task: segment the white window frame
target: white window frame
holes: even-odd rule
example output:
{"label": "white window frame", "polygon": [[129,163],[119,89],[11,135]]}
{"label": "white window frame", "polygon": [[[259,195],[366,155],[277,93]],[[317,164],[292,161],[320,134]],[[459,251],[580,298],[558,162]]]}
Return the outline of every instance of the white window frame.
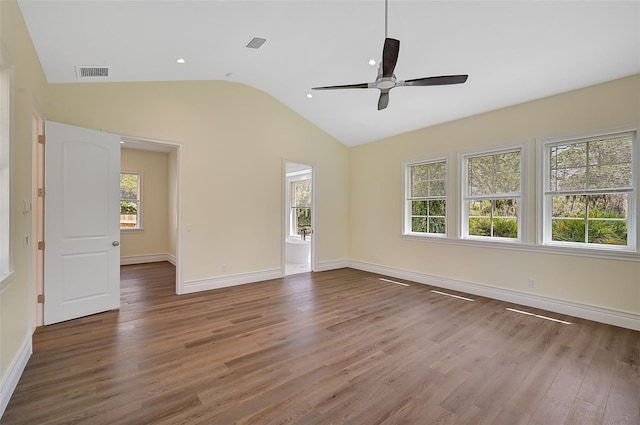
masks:
{"label": "white window frame", "polygon": [[10,180],[11,172],[10,156],[12,111],[13,99],[13,65],[4,44],[0,43],[0,236],[0,282],[2,282],[2,290],[13,270],[11,246],[12,237],[10,224],[11,218],[11,184]]}
{"label": "white window frame", "polygon": [[[427,238],[447,238],[451,235],[452,222],[451,218],[452,214],[452,191],[450,185],[450,162],[448,156],[435,156],[416,160],[407,161],[403,163],[404,184],[403,197],[403,213],[402,234],[406,236],[413,236]],[[412,207],[411,203],[413,199],[411,196],[411,167],[428,164],[441,163],[445,163],[445,224],[445,233],[412,232]]]}
{"label": "white window frame", "polygon": [[[120,231],[128,232],[143,231],[143,219],[142,221],[143,213],[143,173],[140,171],[133,171],[121,170],[119,174],[129,174],[138,176],[138,200],[137,219],[137,223],[136,227],[120,227]],[[122,198],[119,199],[122,201]]]}
{"label": "white window frame", "polygon": [[[501,243],[515,243],[520,244],[526,242],[526,238],[527,198],[527,143],[523,142],[514,144],[504,145],[498,147],[484,148],[470,151],[460,152],[458,158],[460,182],[459,187],[460,194],[459,201],[459,211],[458,238],[464,240],[474,240]],[[468,197],[468,159],[478,157],[494,155],[511,152],[520,152],[520,193],[507,193],[494,196],[487,195],[482,197],[486,199],[518,198],[517,230],[518,234],[518,238],[511,238],[469,235],[469,203],[472,199],[479,199],[480,197]]]}
{"label": "white window frame", "polygon": [[[637,252],[640,235],[640,230],[637,225],[638,209],[638,189],[640,185],[640,173],[638,169],[640,162],[638,144],[639,127],[632,126],[612,129],[603,131],[569,136],[537,139],[538,179],[537,201],[538,207],[538,220],[537,224],[538,232],[537,243],[544,246],[557,247],[580,250],[631,252]],[[628,198],[627,245],[610,245],[574,242],[552,241],[551,236],[552,196],[545,193],[549,183],[548,160],[548,150],[551,146],[573,142],[577,143],[604,137],[613,137],[627,134],[632,134],[632,156],[631,160],[632,172],[632,192],[627,192]],[[612,193],[604,190],[596,193]]]}
{"label": "white window frame", "polygon": [[[288,230],[287,237],[291,239],[302,239],[302,235],[293,232],[294,228],[293,210],[291,194],[292,183],[299,181],[308,180],[312,180],[312,206],[308,208],[311,209],[311,222],[313,226],[313,187],[312,170],[302,170],[304,171],[293,172],[286,176],[286,204],[288,208],[288,213],[286,217],[286,225]],[[311,235],[306,235],[306,240],[310,240]]]}

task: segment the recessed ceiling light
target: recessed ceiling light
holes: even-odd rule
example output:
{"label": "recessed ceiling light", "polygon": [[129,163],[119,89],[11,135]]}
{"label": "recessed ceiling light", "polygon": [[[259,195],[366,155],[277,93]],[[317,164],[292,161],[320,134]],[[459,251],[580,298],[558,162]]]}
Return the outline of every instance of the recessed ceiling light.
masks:
{"label": "recessed ceiling light", "polygon": [[306,97],[310,99],[314,96],[310,93],[307,93],[306,96]]}
{"label": "recessed ceiling light", "polygon": [[178,58],[176,61],[177,63],[182,64],[186,63],[186,60],[182,58]]}
{"label": "recessed ceiling light", "polygon": [[369,58],[368,63],[371,66],[375,66],[376,64],[376,60],[374,59],[370,59]]}
{"label": "recessed ceiling light", "polygon": [[120,144],[124,144],[125,142],[124,141],[120,141]]}

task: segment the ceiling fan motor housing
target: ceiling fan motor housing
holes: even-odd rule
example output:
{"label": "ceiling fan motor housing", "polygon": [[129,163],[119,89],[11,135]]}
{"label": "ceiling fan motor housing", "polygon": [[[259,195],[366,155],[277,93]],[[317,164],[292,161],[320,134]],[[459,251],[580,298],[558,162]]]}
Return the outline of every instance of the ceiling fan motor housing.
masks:
{"label": "ceiling fan motor housing", "polygon": [[383,90],[387,90],[392,88],[396,86],[397,84],[397,79],[394,74],[390,77],[381,77],[377,78],[374,84],[374,87]]}

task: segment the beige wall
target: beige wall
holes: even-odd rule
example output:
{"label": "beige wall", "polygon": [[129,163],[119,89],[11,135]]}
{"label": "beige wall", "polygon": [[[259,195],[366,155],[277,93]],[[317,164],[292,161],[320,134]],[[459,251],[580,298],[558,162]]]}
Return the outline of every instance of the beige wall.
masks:
{"label": "beige wall", "polygon": [[[217,81],[196,82],[120,83],[49,85],[48,119],[74,125],[116,133],[183,143],[182,186],[180,194],[182,206],[182,260],[184,280],[208,279],[220,276],[277,269],[281,268],[282,186],[282,158],[315,164],[317,173],[317,202],[316,245],[318,261],[345,260],[348,254],[348,211],[347,184],[348,151],[346,147],[265,93],[241,84]],[[221,272],[224,263],[227,272]]]}
{"label": "beige wall", "polygon": [[169,241],[169,184],[169,153],[129,149],[121,149],[121,171],[141,173],[142,177],[141,198],[141,216],[142,230],[129,230],[121,231],[121,257],[138,256],[160,254],[166,254],[170,252]]}
{"label": "beige wall", "polygon": [[[33,310],[31,267],[31,247],[23,247],[23,237],[32,235],[30,215],[22,215],[22,199],[31,199],[31,114],[33,103],[43,102],[48,119],[133,136],[182,142],[180,199],[184,280],[205,279],[223,275],[221,264],[227,264],[226,275],[276,269],[281,266],[282,180],[283,158],[316,165],[316,243],[318,262],[351,259],[387,266],[631,312],[640,313],[640,262],[581,257],[406,240],[401,237],[402,207],[402,161],[437,154],[452,154],[470,149],[523,141],[529,143],[529,180],[533,179],[535,167],[534,138],[578,133],[640,123],[640,76],[629,78],[433,127],[349,149],[268,95],[244,85],[226,82],[124,83],[47,85],[15,0],[1,0],[0,5],[0,38],[14,66],[11,150],[11,240],[14,274],[3,283],[0,298],[0,375],[4,384],[9,370],[31,333]],[[527,194],[529,243],[535,236],[534,183]],[[537,279],[535,291],[525,287],[529,278]],[[167,241],[175,241],[175,227],[170,226]],[[176,213],[168,212],[166,221],[175,223]],[[168,198],[179,196],[171,187]],[[178,170],[169,168],[167,174],[178,174]]]}
{"label": "beige wall", "polygon": [[34,304],[31,298],[34,292],[31,276],[31,246],[23,247],[23,238],[31,235],[31,214],[22,214],[23,200],[31,201],[32,157],[32,112],[34,103],[40,103],[45,93],[46,81],[25,27],[19,10],[15,1],[3,0],[0,4],[0,41],[3,46],[3,53],[13,65],[13,77],[11,117],[11,135],[10,150],[11,186],[10,234],[13,269],[13,274],[1,284],[0,295],[0,383],[3,390],[9,371],[8,367],[15,361],[23,345],[29,339],[34,315]]}
{"label": "beige wall", "polygon": [[[458,244],[447,244],[410,240],[402,238],[403,161],[438,155],[451,155],[450,171],[454,189],[460,183],[455,168],[458,152],[521,142],[527,142],[528,152],[527,231],[527,243],[535,243],[536,220],[535,199],[535,139],[605,130],[614,127],[640,123],[640,76],[632,77],[420,130],[350,149],[350,259],[457,280],[493,286],[629,312],[640,313],[640,262],[611,260],[545,253],[497,249]],[[536,288],[528,289],[528,279],[536,279]],[[456,199],[454,210],[459,206]]]}

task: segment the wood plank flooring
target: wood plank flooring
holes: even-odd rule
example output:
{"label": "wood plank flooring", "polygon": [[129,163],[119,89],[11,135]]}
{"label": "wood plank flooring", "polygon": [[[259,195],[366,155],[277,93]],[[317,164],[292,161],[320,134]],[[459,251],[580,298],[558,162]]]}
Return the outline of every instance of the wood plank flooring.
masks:
{"label": "wood plank flooring", "polygon": [[[629,330],[473,296],[471,302],[434,293],[429,286],[412,283],[405,287],[380,280],[378,275],[350,269],[291,276],[287,278],[182,296],[174,295],[174,268],[168,263],[122,266],[122,308],[117,310],[38,329],[34,336],[34,351],[0,424],[352,424],[359,425],[382,424],[545,424],[640,424],[640,333]],[[509,306],[573,323],[569,325],[507,311]]]}

